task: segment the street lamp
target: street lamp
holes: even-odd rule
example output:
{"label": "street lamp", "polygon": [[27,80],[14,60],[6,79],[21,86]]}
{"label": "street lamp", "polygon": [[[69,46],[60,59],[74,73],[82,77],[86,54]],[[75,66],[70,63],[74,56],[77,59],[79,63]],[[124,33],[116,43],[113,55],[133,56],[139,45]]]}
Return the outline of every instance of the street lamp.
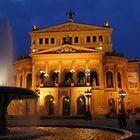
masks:
{"label": "street lamp", "polygon": [[87,117],[86,115],[87,118],[91,118],[91,114],[90,110],[89,101],[90,98],[92,93],[91,90],[87,89],[84,94],[85,94],[86,98],[87,96],[88,104],[88,109],[86,113]]}
{"label": "street lamp", "polygon": [[71,75],[71,86],[74,86],[73,75],[75,72],[76,71],[72,68],[70,71]]}
{"label": "street lamp", "polygon": [[55,86],[58,86],[58,82],[59,84],[58,80],[59,82],[58,77],[60,71],[57,69],[53,72],[55,72],[55,80],[54,78],[55,81],[54,82]]}
{"label": "street lamp", "polygon": [[124,105],[124,101],[123,101],[126,95],[126,92],[124,90],[120,90],[119,93],[120,100],[121,106],[121,110],[123,114],[125,111]]}
{"label": "street lamp", "polygon": [[88,87],[90,84],[90,69],[86,69],[85,72],[85,74],[87,78],[86,82],[88,83],[86,83]]}
{"label": "street lamp", "polygon": [[44,78],[47,78],[49,76],[43,69],[39,71],[40,73],[41,82],[40,86],[43,87],[44,85]]}

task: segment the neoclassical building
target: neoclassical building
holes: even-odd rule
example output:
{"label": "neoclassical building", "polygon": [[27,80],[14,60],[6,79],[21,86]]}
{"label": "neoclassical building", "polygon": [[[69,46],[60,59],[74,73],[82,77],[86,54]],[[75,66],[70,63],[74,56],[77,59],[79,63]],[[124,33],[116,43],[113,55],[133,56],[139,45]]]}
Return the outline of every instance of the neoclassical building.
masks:
{"label": "neoclassical building", "polygon": [[[30,34],[31,41],[30,50],[30,54],[17,60],[15,65],[16,81],[16,86],[28,88],[37,91],[38,95],[38,99],[36,101],[34,109],[32,112],[43,115],[60,116],[77,116],[83,115],[89,108],[92,115],[102,115],[108,113],[117,113],[121,107],[120,102],[119,92],[122,88],[125,92],[126,96],[124,99],[124,105],[126,110],[129,109],[133,110],[137,107],[140,107],[140,98],[139,75],[139,62],[135,59],[131,59],[125,58],[123,54],[117,52],[113,52],[112,47],[112,42],[111,38],[112,34],[112,29],[107,21],[104,22],[103,26],[97,26],[75,22],[72,18],[73,14],[71,11],[67,13],[68,17],[68,22],[54,26],[43,28],[39,28],[36,24]],[[85,92],[90,91],[91,95],[90,98],[85,97],[85,93]],[[26,105],[31,103],[29,101]]]}

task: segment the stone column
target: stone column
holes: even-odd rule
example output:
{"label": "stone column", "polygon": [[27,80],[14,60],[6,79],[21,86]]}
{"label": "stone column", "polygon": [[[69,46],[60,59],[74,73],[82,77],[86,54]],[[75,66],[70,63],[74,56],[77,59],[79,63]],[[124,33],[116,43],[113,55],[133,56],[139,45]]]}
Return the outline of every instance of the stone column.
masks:
{"label": "stone column", "polygon": [[58,78],[58,83],[59,85],[62,84],[63,81],[62,80],[63,73],[62,68],[62,61],[59,61],[58,64],[58,71],[59,69]]}
{"label": "stone column", "polygon": [[34,90],[36,87],[36,79],[35,66],[36,65],[32,64],[32,89]]}

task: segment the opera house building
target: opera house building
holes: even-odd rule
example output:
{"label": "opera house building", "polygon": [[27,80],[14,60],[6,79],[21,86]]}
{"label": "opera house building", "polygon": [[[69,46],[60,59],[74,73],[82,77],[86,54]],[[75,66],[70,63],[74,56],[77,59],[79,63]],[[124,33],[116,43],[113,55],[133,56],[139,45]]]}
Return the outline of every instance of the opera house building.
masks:
{"label": "opera house building", "polygon": [[[34,25],[33,29],[30,33],[31,44],[30,45],[30,55],[22,57],[17,60],[15,64],[16,86],[32,89],[38,93],[38,97],[35,102],[33,101],[20,101],[17,104],[23,104],[20,109],[20,105],[19,106],[19,110],[23,113],[34,113],[49,116],[83,116],[86,112],[90,112],[92,116],[99,115],[104,115],[110,113],[118,113],[122,108],[122,104],[124,110],[130,110],[133,112],[136,108],[140,107],[140,96],[139,73],[139,63],[137,59],[127,58],[121,53],[113,51],[112,44],[112,35],[113,31],[108,22],[106,20],[101,26],[97,26],[75,22],[72,18],[72,14],[70,10],[67,23],[65,23],[54,26],[43,28]],[[32,106],[32,111],[28,110],[28,106]],[[23,105],[25,109],[22,108]]]}

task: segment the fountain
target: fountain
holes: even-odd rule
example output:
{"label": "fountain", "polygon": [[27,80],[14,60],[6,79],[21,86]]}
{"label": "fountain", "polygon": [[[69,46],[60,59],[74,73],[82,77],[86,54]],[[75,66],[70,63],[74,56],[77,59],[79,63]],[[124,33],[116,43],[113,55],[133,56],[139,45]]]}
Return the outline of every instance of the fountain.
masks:
{"label": "fountain", "polygon": [[8,133],[9,131],[7,125],[7,117],[6,119],[7,112],[7,108],[10,102],[14,99],[22,99],[33,98],[37,95],[31,90],[23,88],[13,87],[14,83],[13,61],[13,45],[11,31],[7,18],[6,20],[5,18],[3,30],[0,35],[0,72],[0,135],[4,135]]}

